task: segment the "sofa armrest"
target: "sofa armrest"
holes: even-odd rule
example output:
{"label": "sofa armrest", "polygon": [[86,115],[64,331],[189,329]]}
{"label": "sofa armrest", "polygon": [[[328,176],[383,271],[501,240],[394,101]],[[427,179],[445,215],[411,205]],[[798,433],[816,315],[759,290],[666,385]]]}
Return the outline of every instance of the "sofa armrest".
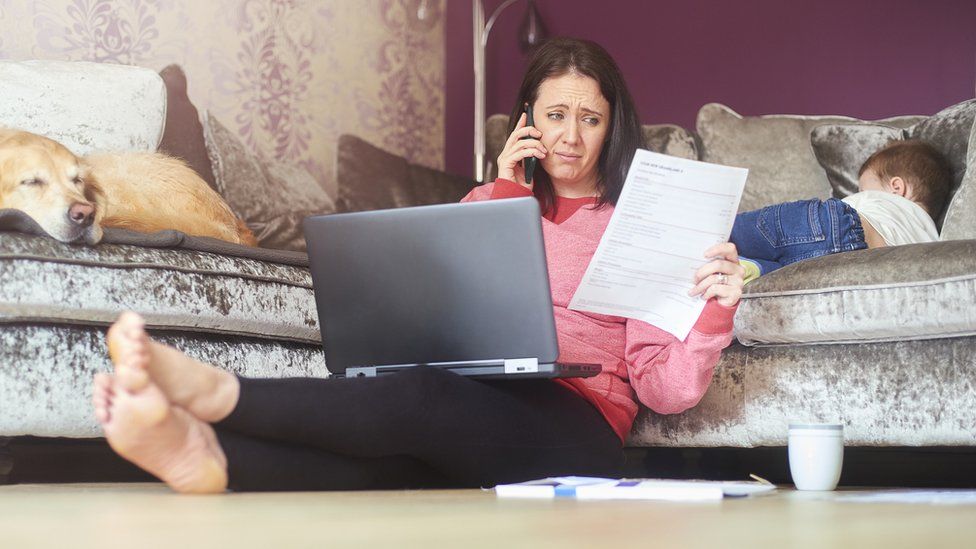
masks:
{"label": "sofa armrest", "polygon": [[735,319],[736,337],[745,345],[856,343],[875,341],[895,341],[958,337],[976,334],[976,240],[958,240],[871,249],[837,254],[793,264],[762,277],[747,286]]}
{"label": "sofa armrest", "polygon": [[815,259],[795,263],[761,277],[745,287],[745,297],[757,297],[765,295],[819,291],[834,288],[857,288],[882,285],[895,285],[918,284],[940,279],[976,276],[976,240],[956,240],[869,249],[830,255]]}

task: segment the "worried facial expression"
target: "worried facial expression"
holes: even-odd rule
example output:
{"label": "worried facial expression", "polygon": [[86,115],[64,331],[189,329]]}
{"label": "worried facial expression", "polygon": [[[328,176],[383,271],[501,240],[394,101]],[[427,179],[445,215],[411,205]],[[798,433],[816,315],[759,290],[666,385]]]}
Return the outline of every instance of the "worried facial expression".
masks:
{"label": "worried facial expression", "polygon": [[536,128],[543,133],[541,140],[549,153],[541,161],[542,166],[551,179],[556,190],[568,187],[578,190],[595,190],[599,178],[598,163],[608,132],[610,120],[610,104],[601,92],[598,82],[590,77],[570,73],[544,80],[538,89],[538,96],[533,106]]}

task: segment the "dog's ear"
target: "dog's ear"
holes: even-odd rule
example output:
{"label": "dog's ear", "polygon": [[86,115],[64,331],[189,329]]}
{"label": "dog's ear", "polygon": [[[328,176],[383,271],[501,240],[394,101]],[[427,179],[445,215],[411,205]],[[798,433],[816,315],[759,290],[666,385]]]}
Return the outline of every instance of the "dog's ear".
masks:
{"label": "dog's ear", "polygon": [[86,199],[95,205],[95,223],[99,222],[104,216],[107,203],[105,194],[96,175],[93,171],[90,166],[82,161],[83,171],[83,179],[85,183],[85,187],[84,194]]}

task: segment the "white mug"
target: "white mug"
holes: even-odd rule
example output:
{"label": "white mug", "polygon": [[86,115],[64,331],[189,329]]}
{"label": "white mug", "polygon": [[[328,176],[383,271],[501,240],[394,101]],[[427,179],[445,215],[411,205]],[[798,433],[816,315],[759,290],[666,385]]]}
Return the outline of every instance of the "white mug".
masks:
{"label": "white mug", "polygon": [[812,424],[797,423],[789,425],[788,448],[790,469],[795,486],[799,490],[810,490],[821,491],[834,490],[838,483],[842,469],[843,455],[843,426],[839,424]]}

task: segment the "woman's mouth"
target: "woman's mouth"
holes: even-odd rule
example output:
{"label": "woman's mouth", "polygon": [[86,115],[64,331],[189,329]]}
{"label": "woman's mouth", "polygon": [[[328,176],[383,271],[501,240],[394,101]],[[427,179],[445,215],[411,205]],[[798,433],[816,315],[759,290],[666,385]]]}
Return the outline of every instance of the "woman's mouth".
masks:
{"label": "woman's mouth", "polygon": [[582,157],[582,155],[575,154],[569,153],[562,153],[556,152],[555,155],[564,161],[568,162],[572,162],[576,161]]}

